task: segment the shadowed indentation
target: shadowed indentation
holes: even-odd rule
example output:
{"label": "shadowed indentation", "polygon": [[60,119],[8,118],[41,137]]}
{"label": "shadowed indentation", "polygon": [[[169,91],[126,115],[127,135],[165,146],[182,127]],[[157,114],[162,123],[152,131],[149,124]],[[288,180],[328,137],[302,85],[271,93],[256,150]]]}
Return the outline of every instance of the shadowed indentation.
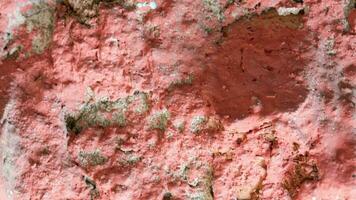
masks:
{"label": "shadowed indentation", "polygon": [[223,42],[208,55],[206,55],[206,69],[203,75],[203,83],[202,91],[206,99],[214,108],[219,115],[228,115],[232,118],[242,118],[252,113],[257,113],[261,115],[267,115],[278,112],[287,112],[295,110],[304,100],[308,92],[301,73],[307,64],[307,59],[301,55],[308,49],[308,33],[302,28],[303,24],[299,15],[280,16],[274,11],[269,11],[259,16],[255,16],[251,18],[244,18],[229,26],[223,38]]}

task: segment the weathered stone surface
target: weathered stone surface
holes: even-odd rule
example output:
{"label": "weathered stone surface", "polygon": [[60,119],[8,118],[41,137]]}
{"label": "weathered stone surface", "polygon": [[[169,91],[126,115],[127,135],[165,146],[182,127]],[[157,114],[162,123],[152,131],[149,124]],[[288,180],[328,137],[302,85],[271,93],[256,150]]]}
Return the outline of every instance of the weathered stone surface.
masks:
{"label": "weathered stone surface", "polygon": [[225,0],[166,0],[146,1],[124,0],[18,0],[1,0],[0,5],[0,121],[0,200],[37,199],[115,199],[119,200],[176,199],[206,200],[251,199],[355,199],[356,130],[355,126],[356,44],[356,13],[354,0],[337,1],[289,0],[268,1],[256,0],[237,1]]}

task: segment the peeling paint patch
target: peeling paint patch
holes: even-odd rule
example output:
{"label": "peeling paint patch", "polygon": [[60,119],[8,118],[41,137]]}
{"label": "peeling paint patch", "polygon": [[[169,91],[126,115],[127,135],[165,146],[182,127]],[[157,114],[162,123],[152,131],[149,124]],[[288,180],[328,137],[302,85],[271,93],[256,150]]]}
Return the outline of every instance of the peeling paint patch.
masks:
{"label": "peeling paint patch", "polygon": [[278,15],[283,16],[293,15],[297,15],[301,13],[301,11],[304,11],[304,8],[300,8],[292,7],[289,8],[285,7],[281,7],[277,9]]}
{"label": "peeling paint patch", "polygon": [[13,31],[18,27],[24,24],[26,20],[26,18],[22,15],[21,10],[24,7],[30,4],[30,2],[24,2],[22,3],[16,3],[16,7],[13,12],[9,13],[8,12],[6,16],[7,18],[7,25],[3,33],[2,37],[4,42],[2,46],[0,46],[0,57],[6,56],[9,52],[5,50],[8,48],[6,48],[13,39]]}
{"label": "peeling paint patch", "polygon": [[[28,1],[20,3],[16,3],[16,7],[12,13],[7,14],[7,26],[4,32],[3,39],[4,43],[0,48],[0,57],[7,59],[7,58],[11,58],[16,59],[21,53],[21,51],[26,51],[24,44],[19,44],[14,41],[16,37],[13,32],[17,29],[23,25],[26,25],[27,34],[33,33],[35,30],[36,34],[32,40],[32,50],[27,50],[37,54],[40,54],[44,52],[44,50],[48,48],[52,40],[52,35],[54,27],[54,10],[45,2],[35,0],[37,1]],[[23,9],[27,6],[32,7],[27,11],[24,12]]]}
{"label": "peeling paint patch", "polygon": [[[14,11],[13,13],[10,13],[6,16],[8,16],[8,23],[7,32],[11,32],[14,28],[16,28],[21,25],[25,23],[26,19],[22,14],[20,10],[23,7],[17,7]],[[25,6],[26,6],[26,4],[22,5]]]}

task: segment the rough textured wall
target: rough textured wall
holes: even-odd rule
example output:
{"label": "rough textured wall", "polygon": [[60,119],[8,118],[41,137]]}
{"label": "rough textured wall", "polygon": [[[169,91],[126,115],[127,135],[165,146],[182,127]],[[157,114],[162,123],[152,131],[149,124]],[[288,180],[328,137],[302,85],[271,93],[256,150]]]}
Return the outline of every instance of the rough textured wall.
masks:
{"label": "rough textured wall", "polygon": [[356,123],[355,116],[356,54],[356,12],[354,0],[163,0],[150,1],[127,0],[0,0],[0,112],[1,116],[0,149],[0,199],[9,200],[79,200],[83,199],[144,200],[220,200],[241,199],[285,200],[289,199],[336,200],[356,199]]}

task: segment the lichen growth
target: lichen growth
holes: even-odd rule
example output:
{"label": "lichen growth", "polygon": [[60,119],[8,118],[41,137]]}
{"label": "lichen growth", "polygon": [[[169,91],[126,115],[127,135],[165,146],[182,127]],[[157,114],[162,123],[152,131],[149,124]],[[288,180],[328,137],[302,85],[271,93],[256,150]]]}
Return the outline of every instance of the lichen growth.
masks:
{"label": "lichen growth", "polygon": [[168,132],[166,138],[168,139],[172,139],[174,136],[173,132]]}
{"label": "lichen growth", "polygon": [[212,14],[216,16],[219,21],[223,21],[224,20],[224,16],[223,9],[220,5],[218,0],[202,0],[205,7],[211,12],[212,12]]}
{"label": "lichen growth", "polygon": [[195,134],[202,132],[202,131],[212,133],[220,131],[224,129],[222,122],[216,117],[214,116],[203,116],[199,115],[193,117],[190,124],[190,131]]}
{"label": "lichen growth", "polygon": [[140,161],[141,161],[142,158],[141,157],[131,153],[128,153],[123,159],[119,160],[119,163],[124,166],[127,166],[134,165]]}
{"label": "lichen growth", "polygon": [[194,76],[191,74],[189,74],[188,77],[181,79],[175,80],[171,83],[170,84],[168,87],[168,91],[172,91],[176,88],[181,87],[187,85],[192,85],[194,80]]}
{"label": "lichen growth", "polygon": [[325,42],[325,46],[326,54],[330,56],[332,56],[336,55],[336,51],[334,49],[335,42],[334,38],[330,38],[332,37],[328,38]]}
{"label": "lichen growth", "polygon": [[126,117],[124,111],[117,111],[119,112],[115,112],[113,115],[113,122],[117,124],[119,127],[123,127],[126,126]]}
{"label": "lichen growth", "polygon": [[74,114],[74,115],[67,114],[65,117],[66,126],[68,131],[71,132],[77,133],[81,132],[85,128],[98,126],[105,127],[111,125],[112,121],[111,121],[104,116],[103,113],[108,112],[110,112],[112,108],[113,110],[114,103],[107,100],[99,100],[99,101],[92,103],[87,102],[83,105],[78,114]]}
{"label": "lichen growth", "polygon": [[77,113],[67,114],[65,116],[65,122],[68,132],[72,132],[77,134],[87,128],[92,127],[104,127],[113,126],[124,127],[128,124],[127,120],[126,113],[130,111],[134,112],[140,115],[146,113],[149,109],[149,98],[147,94],[143,92],[135,92],[134,94],[129,96],[112,101],[107,98],[102,98],[95,101],[92,93]]}
{"label": "lichen growth", "polygon": [[82,24],[90,25],[90,23],[89,23],[91,19],[98,16],[99,12],[99,6],[101,2],[103,2],[107,4],[117,4],[123,8],[129,11],[134,9],[137,7],[134,1],[135,0],[64,0],[64,3],[73,10],[79,22],[84,23]]}
{"label": "lichen growth", "polygon": [[184,131],[185,125],[185,121],[183,120],[176,120],[173,124],[174,127],[178,132],[182,133]]}
{"label": "lichen growth", "polygon": [[81,166],[85,167],[102,165],[106,163],[107,162],[107,158],[106,157],[102,155],[100,150],[96,149],[96,150],[90,152],[80,151],[78,154],[78,159]]}
{"label": "lichen growth", "polygon": [[204,129],[204,126],[207,121],[207,117],[203,116],[195,116],[191,121],[190,127],[190,131],[195,134],[200,132],[200,131]]}
{"label": "lichen growth", "polygon": [[155,129],[163,131],[165,131],[167,127],[170,116],[170,114],[168,110],[167,109],[163,109],[163,110],[158,111],[153,114],[153,115],[148,118],[148,121],[149,129]]}
{"label": "lichen growth", "polygon": [[180,165],[178,170],[177,172],[173,174],[173,178],[176,180],[187,181],[188,179],[188,173],[189,167],[189,163],[184,163]]}
{"label": "lichen growth", "polygon": [[191,200],[212,200],[214,199],[213,194],[212,182],[213,180],[213,170],[211,166],[204,166],[203,171],[204,169],[203,176],[198,179],[197,184],[195,187],[198,187],[196,192],[188,195],[188,198]]}
{"label": "lichen growth", "polygon": [[137,102],[135,112],[141,114],[146,113],[149,109],[149,101],[148,94],[143,92],[136,91],[133,96],[128,97],[128,103]]}
{"label": "lichen growth", "polygon": [[204,24],[201,24],[200,27],[206,34],[206,35],[210,35],[213,31],[213,28],[210,27]]}
{"label": "lichen growth", "polygon": [[212,199],[211,195],[204,192],[198,192],[188,195],[189,200],[212,200]]}
{"label": "lichen growth", "polygon": [[21,45],[19,45],[14,47],[9,51],[8,51],[6,56],[5,59],[12,59],[16,60],[19,56],[23,48],[23,46]]}
{"label": "lichen growth", "polygon": [[65,0],[65,3],[71,7],[71,8],[77,16],[79,21],[83,23],[88,23],[90,19],[97,16],[98,15],[99,7],[100,0]]}
{"label": "lichen growth", "polygon": [[149,23],[150,24],[145,24],[141,34],[144,39],[152,43],[159,42],[159,38],[161,34],[160,26],[158,25],[153,24]]}
{"label": "lichen growth", "polygon": [[197,187],[200,183],[201,182],[200,178],[197,178],[193,179],[194,180],[188,182],[188,185],[191,187]]}

